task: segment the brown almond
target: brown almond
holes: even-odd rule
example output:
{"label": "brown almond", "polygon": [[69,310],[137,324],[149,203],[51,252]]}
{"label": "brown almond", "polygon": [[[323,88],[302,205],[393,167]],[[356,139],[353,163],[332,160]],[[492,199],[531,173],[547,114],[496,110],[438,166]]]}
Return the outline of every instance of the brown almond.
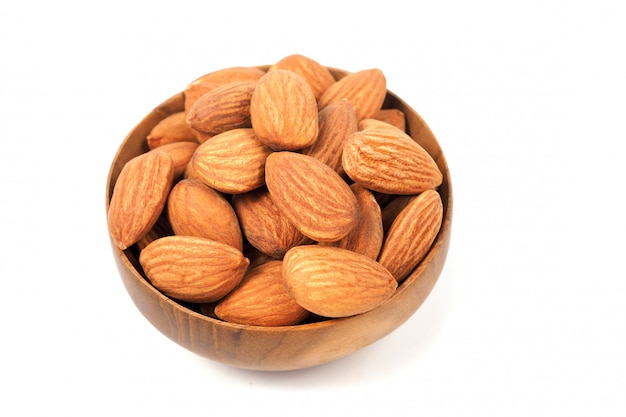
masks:
{"label": "brown almond", "polygon": [[304,242],[306,238],[277,208],[266,187],[261,188],[245,193],[233,195],[232,204],[237,215],[244,235],[251,245],[263,253],[280,260],[287,250]]}
{"label": "brown almond", "polygon": [[153,149],[166,144],[178,142],[196,142],[196,137],[186,122],[186,114],[183,112],[177,112],[166,117],[154,126],[148,134],[146,139],[149,149]]}
{"label": "brown almond", "polygon": [[382,71],[376,68],[372,68],[348,74],[330,86],[319,99],[319,108],[322,109],[331,103],[345,99],[349,101],[352,105],[359,121],[367,118],[372,118],[376,116],[382,107],[387,93],[386,86],[386,79]]}
{"label": "brown almond", "polygon": [[279,69],[289,70],[296,73],[304,78],[311,87],[314,93],[316,100],[318,100],[326,89],[336,81],[330,70],[316,61],[308,57],[298,54],[293,54],[283,58],[270,67],[268,71]]}
{"label": "brown almond", "polygon": [[272,153],[266,160],[266,184],[270,194],[279,211],[299,230],[306,236],[316,241],[332,241],[339,240],[350,232],[357,224],[359,220],[358,208],[356,198],[349,186],[334,170],[322,162],[312,157],[298,153],[286,151]]}
{"label": "brown almond", "polygon": [[162,145],[150,152],[158,151],[166,153],[171,157],[174,167],[174,180],[180,179],[185,175],[186,168],[199,144],[196,142],[191,142],[186,141],[182,142],[175,142]]}
{"label": "brown almond", "polygon": [[287,292],[282,280],[282,260],[273,260],[249,270],[244,277],[239,285],[217,304],[214,310],[216,316],[225,321],[233,323],[256,326],[285,326],[298,324],[308,316],[309,312],[299,305]]}
{"label": "brown almond", "polygon": [[416,197],[400,212],[392,224],[386,236],[378,261],[390,271],[398,282],[402,282],[423,259],[430,249],[440,229],[443,217],[443,207],[441,198],[438,192],[433,190],[427,190]]}
{"label": "brown almond", "polygon": [[194,175],[212,188],[225,193],[234,194],[247,192],[265,185],[265,161],[272,152],[258,137],[252,128],[240,128],[227,131],[217,135],[199,146],[193,156],[191,162]]}
{"label": "brown almond", "polygon": [[379,254],[383,241],[384,234],[381,208],[371,192],[356,182],[350,186],[356,197],[360,215],[360,220],[356,227],[340,240],[336,242],[327,243],[328,245],[335,246],[350,250],[354,252],[362,254],[372,259],[376,260]]}
{"label": "brown almond", "polygon": [[250,114],[252,126],[260,139],[269,147],[275,150],[298,150],[309,146],[316,140],[318,133],[318,108],[314,93],[304,78],[292,71],[277,69],[266,73],[257,83],[250,104]]}
{"label": "brown almond", "polygon": [[397,282],[388,270],[369,257],[342,248],[314,245],[306,245],[290,249],[284,257],[282,274],[286,288],[295,301],[307,310],[324,317],[344,317],[364,313],[377,307],[391,297],[397,287]]}
{"label": "brown almond", "polygon": [[135,243],[153,227],[161,214],[172,186],[174,175],[174,165],[170,156],[162,152],[147,152],[131,159],[123,167],[116,181],[107,213],[107,219],[111,236],[114,244],[122,250],[126,249]]}
{"label": "brown almond", "polygon": [[213,89],[199,98],[191,107],[187,113],[187,124],[193,129],[210,134],[215,135],[236,128],[245,128],[250,127],[250,102],[256,83],[251,81],[243,81],[225,84]]}
{"label": "brown almond", "polygon": [[233,208],[224,195],[209,187],[200,181],[191,179],[184,179],[175,184],[170,193],[167,204],[167,215],[175,235],[203,237],[228,244],[243,252],[243,239],[237,216]]}
{"label": "brown almond", "polygon": [[342,173],[341,159],[343,148],[346,141],[350,135],[358,130],[358,124],[355,112],[350,103],[346,100],[342,100],[337,102],[332,103],[319,112],[318,118],[319,122],[319,131],[317,139],[312,145],[302,150],[301,153],[311,156],[323,162],[337,172]]}
{"label": "brown almond", "polygon": [[381,109],[378,113],[374,118],[388,123],[405,132],[406,130],[406,118],[404,112],[398,109],[394,108],[390,108],[388,109]]}
{"label": "brown almond", "polygon": [[428,189],[433,189],[441,184],[443,176],[434,160],[427,152],[408,135],[395,128],[391,129],[387,128],[383,129],[372,128],[353,133],[346,142],[342,156],[342,166],[349,177],[356,182],[373,191],[390,194],[417,194]]}
{"label": "brown almond", "polygon": [[168,296],[183,301],[198,303],[206,303],[215,301],[222,298],[238,285],[248,268],[249,260],[239,251],[231,246],[224,243],[198,237],[184,236],[167,236],[154,241],[144,248],[139,257],[140,263],[147,277],[154,286]]}

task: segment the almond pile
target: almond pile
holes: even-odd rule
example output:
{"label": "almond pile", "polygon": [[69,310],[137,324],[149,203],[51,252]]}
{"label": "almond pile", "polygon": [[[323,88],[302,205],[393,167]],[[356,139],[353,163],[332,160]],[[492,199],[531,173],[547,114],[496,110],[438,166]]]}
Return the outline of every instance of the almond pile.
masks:
{"label": "almond pile", "polygon": [[142,271],[153,286],[175,300],[196,304],[200,312],[231,323],[264,326],[283,326],[327,318],[344,317],[364,313],[384,303],[427,254],[442,224],[443,208],[438,189],[444,179],[434,159],[406,132],[405,117],[401,110],[383,107],[387,94],[385,77],[380,69],[361,70],[336,79],[328,68],[303,55],[290,55],[268,67],[234,67],[215,71],[195,80],[184,89],[184,110],[170,115],[154,126],[146,138],[147,151],[126,163],[115,184],[108,211],[109,230],[114,244],[121,249],[137,250]]}

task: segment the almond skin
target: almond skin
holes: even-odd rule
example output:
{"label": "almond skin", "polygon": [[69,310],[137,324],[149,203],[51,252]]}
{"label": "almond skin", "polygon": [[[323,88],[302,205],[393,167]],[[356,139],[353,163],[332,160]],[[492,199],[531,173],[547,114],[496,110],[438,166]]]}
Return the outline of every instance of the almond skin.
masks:
{"label": "almond skin", "polygon": [[375,119],[383,121],[390,124],[404,132],[406,132],[406,118],[404,112],[398,109],[394,108],[387,109],[381,109],[375,117]]}
{"label": "almond skin", "polygon": [[389,194],[401,194],[405,195],[416,194],[428,189],[434,189],[441,184],[443,177],[441,172],[432,157],[408,135],[395,128],[367,128],[351,135],[346,142],[342,156],[342,166],[349,177],[356,182],[373,191]]}
{"label": "almond skin", "polygon": [[356,197],[348,185],[334,170],[315,158],[295,152],[284,151],[272,153],[266,160],[266,184],[270,194],[279,211],[299,230],[306,236],[316,241],[325,242],[339,240],[350,232],[358,224],[359,216]]}
{"label": "almond skin", "polygon": [[207,303],[221,299],[240,283],[248,267],[249,261],[241,252],[229,245],[219,242],[198,237],[182,236],[167,236],[154,241],[144,248],[139,257],[140,263],[147,277],[154,286],[168,296],[183,301],[198,303]]}
{"label": "almond skin", "polygon": [[428,252],[441,227],[443,216],[443,207],[441,198],[438,192],[433,190],[427,190],[411,200],[407,206],[397,215],[387,234],[378,261],[390,271],[398,282],[402,282],[421,261]]}
{"label": "almond skin", "polygon": [[258,266],[248,271],[239,285],[217,304],[214,310],[215,315],[222,320],[239,324],[258,326],[285,326],[298,324],[308,316],[309,312],[300,306],[287,292],[282,280],[282,260],[273,260]]}
{"label": "almond skin", "polygon": [[344,248],[364,255],[376,261],[382,246],[384,234],[383,229],[382,210],[371,192],[356,182],[350,186],[356,197],[360,215],[360,220],[356,227],[340,240],[336,242],[327,243],[330,245]]}
{"label": "almond skin", "polygon": [[175,142],[164,144],[149,152],[157,151],[167,153],[171,158],[174,165],[174,180],[176,181],[182,178],[185,174],[186,168],[199,145],[197,142],[184,141],[180,142]]}
{"label": "almond skin", "polygon": [[296,73],[304,78],[311,87],[314,93],[316,100],[318,100],[328,87],[335,83],[335,78],[329,70],[318,62],[308,57],[298,54],[293,54],[283,58],[270,67],[268,71],[279,69],[289,70]]}
{"label": "almond skin", "polygon": [[177,112],[168,116],[155,125],[148,134],[146,140],[149,148],[153,149],[166,144],[177,142],[197,142],[196,138],[193,132],[186,123],[186,114],[183,112]]}
{"label": "almond skin", "polygon": [[117,247],[124,250],[134,244],[154,226],[162,212],[173,183],[174,175],[174,165],[170,156],[165,153],[151,151],[135,157],[126,163],[122,169],[115,184],[107,214],[107,219],[111,238]]}
{"label": "almond skin", "polygon": [[304,242],[306,238],[277,208],[266,187],[264,187],[245,193],[233,195],[232,204],[238,217],[243,233],[250,244],[261,252],[276,259],[281,259],[287,250]]}
{"label": "almond skin", "polygon": [[258,137],[252,128],[240,128],[227,131],[217,135],[200,145],[196,150],[191,161],[192,168],[195,176],[211,187],[224,193],[235,194],[247,192],[265,185],[265,167],[266,159],[273,152]]}
{"label": "almond skin", "polygon": [[250,114],[252,126],[260,139],[264,143],[273,150],[298,150],[309,146],[316,140],[318,133],[318,108],[314,93],[310,86],[303,77],[291,71],[279,69],[267,72],[257,83],[250,104]]}
{"label": "almond skin", "polygon": [[286,253],[283,263],[282,275],[287,290],[297,303],[309,311],[321,316],[334,318],[350,316],[367,312],[378,306],[391,297],[397,287],[397,282],[388,270],[378,263],[364,255],[340,248],[315,245],[293,247]]}
{"label": "almond skin", "polygon": [[386,86],[386,79],[382,71],[376,68],[372,68],[348,74],[329,87],[320,98],[318,103],[321,110],[331,103],[345,99],[349,101],[352,105],[359,121],[368,118],[372,118],[376,116],[381,109],[387,93]]}
{"label": "almond skin", "polygon": [[237,216],[233,208],[225,196],[198,180],[190,179],[184,179],[175,184],[170,193],[167,204],[167,215],[173,231],[177,235],[202,237],[228,244],[243,252],[243,237]]}
{"label": "almond skin", "polygon": [[318,118],[319,122],[319,131],[317,139],[312,145],[302,150],[303,154],[311,156],[323,162],[340,174],[342,171],[342,164],[341,160],[343,148],[347,139],[350,135],[358,130],[358,124],[355,112],[350,103],[346,100],[342,100],[337,102],[332,103],[319,112]]}
{"label": "almond skin", "polygon": [[212,135],[215,135],[233,129],[250,127],[250,102],[256,83],[252,81],[244,81],[225,84],[213,89],[199,98],[191,107],[187,113],[187,123],[192,129]]}

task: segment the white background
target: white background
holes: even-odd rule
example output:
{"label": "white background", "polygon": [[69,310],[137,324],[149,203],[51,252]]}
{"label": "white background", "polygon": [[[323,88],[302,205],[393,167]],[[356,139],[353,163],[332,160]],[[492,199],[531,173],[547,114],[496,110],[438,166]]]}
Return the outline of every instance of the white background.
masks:
{"label": "white background", "polygon": [[[3,2],[0,8],[0,205],[3,223],[0,232],[0,415],[50,415],[241,415],[271,412],[276,415],[573,416],[626,416],[626,316],[624,143],[626,139],[626,13],[617,1],[553,1],[477,2],[275,2],[120,2]],[[223,67],[268,64],[293,53],[305,54],[323,64],[352,71],[378,66],[387,75],[388,87],[419,112],[437,136],[450,165],[455,201],[452,242],[445,270],[428,300],[409,321],[391,335],[342,360],[302,371],[275,373],[243,371],[203,359],[171,342],[151,326],[131,303],[115,267],[107,235],[104,208],[105,182],[111,160],[125,135],[154,107],[200,75]]]}

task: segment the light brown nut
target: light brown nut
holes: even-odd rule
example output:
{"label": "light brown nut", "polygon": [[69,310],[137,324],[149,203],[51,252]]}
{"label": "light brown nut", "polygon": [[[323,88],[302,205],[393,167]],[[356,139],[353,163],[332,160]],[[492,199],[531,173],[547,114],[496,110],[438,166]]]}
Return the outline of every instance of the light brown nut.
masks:
{"label": "light brown nut", "polygon": [[190,179],[184,179],[175,184],[170,193],[167,204],[167,215],[173,231],[177,235],[203,237],[228,244],[243,252],[243,237],[237,216],[233,208],[225,196],[198,180]]}
{"label": "light brown nut", "polygon": [[185,141],[183,142],[175,142],[162,145],[149,152],[153,152],[157,151],[167,153],[171,158],[174,165],[174,181],[181,179],[185,175],[186,168],[199,144],[196,142],[191,142]]}
{"label": "light brown nut", "polygon": [[266,73],[257,83],[250,104],[250,114],[252,126],[260,139],[269,147],[275,150],[298,150],[309,146],[316,140],[318,133],[318,107],[313,91],[304,78],[294,72],[286,70],[274,70]]}
{"label": "light brown nut", "polygon": [[376,116],[382,107],[387,93],[386,86],[386,79],[382,71],[376,68],[372,68],[348,74],[329,87],[320,98],[318,103],[321,110],[331,103],[345,99],[349,101],[352,105],[359,121],[367,118],[372,118]]}
{"label": "light brown nut", "polygon": [[236,128],[245,128],[250,127],[250,102],[256,83],[251,81],[243,81],[225,84],[213,89],[199,98],[191,107],[187,112],[187,123],[192,129],[212,135],[215,135]]}
{"label": "light brown nut", "polygon": [[272,153],[271,149],[261,142],[253,129],[249,128],[239,128],[230,130],[217,135],[200,145],[196,150],[191,161],[192,168],[195,176],[211,187],[222,192],[232,194],[243,193],[260,187],[265,184],[265,165],[267,157]]}
{"label": "light brown nut", "polygon": [[149,149],[153,149],[166,144],[178,142],[197,142],[195,135],[186,123],[186,114],[183,112],[177,112],[166,117],[154,126],[149,133],[146,138]]}
{"label": "light brown nut", "polygon": [[261,188],[245,193],[233,195],[232,204],[237,215],[244,235],[251,245],[263,253],[280,260],[287,250],[305,242],[306,238],[277,208],[266,187]]}
{"label": "light brown nut", "polygon": [[382,246],[384,234],[383,229],[382,212],[379,205],[371,192],[356,182],[350,186],[356,197],[360,215],[360,220],[358,224],[355,228],[339,241],[319,244],[339,247],[350,250],[354,252],[362,254],[376,261]]}
{"label": "light brown nut", "polygon": [[183,91],[184,95],[184,106],[185,112],[188,112],[196,101],[201,97],[221,85],[216,83],[200,80],[196,80],[187,86]]}
{"label": "light brown nut", "polygon": [[240,324],[258,326],[285,326],[298,324],[308,316],[309,312],[299,305],[287,292],[283,283],[282,274],[282,260],[273,260],[249,270],[239,285],[217,304],[214,310],[216,316],[225,321]]}
{"label": "light brown nut", "polygon": [[387,109],[381,109],[378,113],[374,118],[385,122],[390,124],[406,133],[406,118],[404,112],[399,109],[393,108]]}
{"label": "light brown nut", "polygon": [[342,166],[349,177],[356,182],[373,191],[390,194],[416,194],[428,189],[434,189],[441,184],[443,177],[441,172],[432,157],[408,135],[389,125],[392,128],[370,128],[356,132],[349,137],[344,148],[342,158]]}
{"label": "light brown nut", "polygon": [[317,101],[326,89],[336,81],[330,70],[316,61],[308,57],[297,54],[293,54],[283,58],[270,67],[268,71],[279,69],[289,70],[296,73],[304,78],[312,88]]}
{"label": "light brown nut", "polygon": [[294,152],[284,151],[272,153],[266,160],[266,184],[271,196],[279,211],[299,230],[306,236],[316,241],[332,241],[339,240],[350,232],[357,224],[359,220],[358,208],[356,198],[348,185],[334,170],[315,158]]}
{"label": "light brown nut", "polygon": [[397,282],[388,270],[367,256],[344,249],[334,247],[314,245],[306,245],[293,248],[286,253],[283,263],[283,277],[287,290],[299,305],[316,314],[325,317],[344,317],[364,313],[377,307],[391,297],[397,287]]}
{"label": "light brown nut", "polygon": [[139,257],[140,263],[147,277],[154,286],[168,296],[183,301],[198,303],[206,303],[215,301],[222,298],[239,284],[248,268],[249,260],[239,251],[231,246],[224,243],[198,237],[184,236],[167,236],[154,241],[144,248]]}
{"label": "light brown nut", "polygon": [[358,124],[354,110],[351,104],[346,100],[341,100],[330,104],[320,111],[318,116],[319,122],[319,131],[317,139],[312,145],[302,150],[301,153],[314,157],[323,162],[339,173],[343,172],[341,164],[341,158],[344,145],[347,139],[350,135],[358,130]]}
{"label": "light brown nut", "polygon": [[386,236],[378,261],[390,271],[398,282],[402,282],[422,260],[429,250],[440,229],[443,216],[442,200],[438,192],[433,190],[427,190],[416,197],[400,212],[391,226]]}
{"label": "light brown nut", "polygon": [[174,175],[174,166],[172,160],[165,152],[148,152],[135,157],[127,162],[122,169],[115,184],[107,214],[107,219],[111,237],[115,245],[123,250],[131,246],[135,243],[152,228],[161,214],[172,186]]}

